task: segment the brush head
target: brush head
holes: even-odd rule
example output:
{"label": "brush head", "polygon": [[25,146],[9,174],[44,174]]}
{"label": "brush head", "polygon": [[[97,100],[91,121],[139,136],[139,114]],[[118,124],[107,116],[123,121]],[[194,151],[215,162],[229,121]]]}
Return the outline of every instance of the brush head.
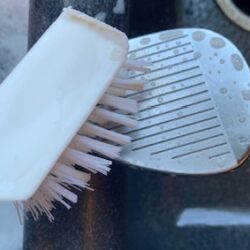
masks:
{"label": "brush head", "polygon": [[[75,202],[76,197],[68,193],[63,186],[58,185],[58,178],[53,175],[46,180],[45,179],[55,165],[62,154],[78,131],[85,122],[109,86],[126,59],[128,47],[127,37],[121,32],[84,14],[72,9],[65,9],[59,17],[49,28],[2,84],[0,88],[0,157],[1,161],[0,174],[0,200],[25,200],[31,197],[43,181],[53,190],[46,199],[46,203],[52,197],[61,197],[58,193],[64,193],[70,201]],[[103,159],[95,162],[105,169],[110,162]],[[89,156],[81,155],[81,160],[87,163],[91,160]],[[65,173],[64,165],[60,163],[60,171]],[[46,195],[38,194],[40,200]],[[68,157],[75,152],[70,151]]]}
{"label": "brush head", "polygon": [[135,129],[116,129],[121,132],[133,138],[132,143],[126,146],[122,153],[120,160],[130,165],[167,172],[186,174],[209,174],[222,172],[230,170],[238,166],[248,157],[250,146],[250,73],[249,68],[241,53],[234,44],[224,37],[212,31],[203,29],[177,29],[148,35],[130,40],[130,57],[138,60],[143,59],[154,63],[151,72],[139,73],[131,72],[130,78],[135,79],[143,77],[149,81],[145,86],[145,90],[137,93],[129,93],[125,96],[136,99],[139,103],[139,110],[138,115],[139,127]]}

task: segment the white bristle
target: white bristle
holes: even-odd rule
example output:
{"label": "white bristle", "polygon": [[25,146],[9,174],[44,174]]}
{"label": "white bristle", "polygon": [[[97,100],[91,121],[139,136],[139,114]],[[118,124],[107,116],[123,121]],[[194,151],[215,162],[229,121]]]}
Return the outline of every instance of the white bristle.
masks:
{"label": "white bristle", "polygon": [[87,183],[90,179],[90,175],[81,171],[75,169],[74,167],[65,165],[66,164],[59,163],[58,162],[52,170],[51,173],[63,182],[68,185],[75,186],[83,188],[88,188],[88,183]]}
{"label": "white bristle", "polygon": [[129,143],[131,140],[131,138],[129,136],[118,133],[117,132],[106,129],[97,125],[92,124],[88,122],[84,124],[84,125],[80,130],[79,132],[83,134],[96,137],[96,136],[122,145],[125,144]]}
{"label": "white bristle", "polygon": [[106,105],[122,110],[132,113],[136,113],[138,110],[138,106],[136,101],[131,99],[114,96],[108,94],[104,94],[104,95],[100,101],[99,103],[102,104]]}
{"label": "white bristle", "polygon": [[50,177],[47,184],[48,186],[49,187],[57,193],[73,203],[76,203],[77,201],[77,195],[70,191],[66,188],[59,184],[51,178]]}
{"label": "white bristle", "polygon": [[107,119],[103,115],[99,116],[98,115],[98,114],[94,112],[96,108],[94,110],[89,117],[89,121],[100,125],[103,126],[104,126],[110,121]]}
{"label": "white bristle", "polygon": [[[61,156],[49,174],[32,197],[26,201],[18,202],[14,204],[21,220],[21,215],[22,211],[29,211],[34,219],[38,220],[39,216],[46,215],[51,223],[54,219],[51,211],[55,208],[55,203],[58,202],[65,206],[69,210],[71,207],[70,203],[76,203],[77,199],[76,190],[80,190],[84,188],[92,190],[89,186],[90,174],[85,172],[84,170],[94,173],[100,172],[105,175],[110,171],[109,167],[113,162],[102,158],[88,154],[90,153],[97,153],[109,158],[114,159],[118,157],[122,147],[112,145],[107,142],[120,144],[121,145],[131,142],[131,137],[104,128],[92,123],[93,122],[102,125],[108,122],[112,122],[134,128],[137,126],[137,121],[131,118],[125,114],[121,114],[123,112],[135,113],[137,110],[137,104],[135,100],[122,98],[127,90],[137,91],[142,90],[146,82],[145,80],[129,79],[129,70],[136,70],[147,73],[149,64],[144,62],[138,62],[128,58],[123,67],[114,79],[112,84],[105,93],[99,104],[121,110],[119,114],[101,107],[96,107],[90,116],[88,121],[84,124],[77,135],[73,139],[68,147]],[[79,165],[82,169],[76,169],[73,165]],[[104,139],[108,142],[99,141],[98,139]]]}
{"label": "white bristle", "polygon": [[[58,161],[60,163],[67,166],[73,166],[75,165],[74,162],[70,161],[69,160],[64,158],[61,156]],[[98,172],[90,169],[86,169],[89,171],[93,173],[97,173]],[[69,148],[76,149],[75,145],[74,147],[67,147]],[[89,150],[88,151],[84,151],[88,153],[91,151]]]}
{"label": "white bristle", "polygon": [[80,151],[82,146],[87,145],[87,147],[91,148],[93,152],[99,153],[112,159],[114,159],[118,157],[121,150],[121,147],[116,146],[108,144],[109,143],[101,142],[99,141],[85,136],[77,135],[74,140],[76,145],[79,147],[77,147]]}
{"label": "white bristle", "polygon": [[20,224],[23,224],[23,213],[24,215],[23,210],[22,204],[19,203],[21,202],[13,202],[13,204],[17,212],[18,217]]}
{"label": "white bristle", "polygon": [[92,113],[90,117],[90,119],[91,121],[99,123],[99,121],[102,123],[104,123],[108,121],[114,122],[128,127],[133,128],[137,127],[137,123],[138,124],[136,120],[132,119],[125,115],[116,113],[102,108],[96,107]]}
{"label": "white bristle", "polygon": [[[23,204],[24,208],[26,211],[30,211],[35,221],[36,220],[40,217],[38,216],[41,215],[45,214],[51,222],[55,219],[50,211],[55,208],[53,204],[54,201],[58,200],[59,195],[47,186],[48,181],[47,177],[40,187],[37,191],[28,201],[24,201]],[[63,203],[65,202],[60,202]]]}
{"label": "white bristle", "polygon": [[[90,148],[87,147],[87,145],[82,146],[82,149],[81,150],[85,152],[92,152]],[[76,149],[74,148],[77,148],[77,144],[76,146],[75,141],[74,138],[68,147]],[[68,165],[70,164],[66,164],[68,163],[66,162],[65,161],[66,165]]]}
{"label": "white bristle", "polygon": [[106,92],[108,94],[110,94],[116,96],[124,96],[126,92],[126,90],[121,88],[111,87],[110,86]]}
{"label": "white bristle", "polygon": [[[66,163],[68,165],[76,165],[76,164],[81,166],[82,168],[83,166],[76,162],[74,158],[72,157],[74,156],[70,157],[65,157],[64,153],[63,156],[62,154],[59,160],[61,160],[59,161],[65,164]],[[92,168],[90,168],[86,166],[84,166],[84,169],[94,174],[98,173],[98,171]],[[68,148],[76,151],[79,151],[74,148]]]}
{"label": "white bristle", "polygon": [[93,156],[86,153],[82,152],[72,149],[69,148],[64,152],[62,157],[65,158],[70,161],[75,162],[75,164],[76,164],[82,167],[90,170],[92,169],[102,173],[106,175],[110,170],[110,169],[108,166],[112,164],[112,162],[99,157]]}
{"label": "white bristle", "polygon": [[[65,207],[69,209],[70,207],[70,206],[64,199],[64,193],[60,194],[55,190],[48,185],[48,181],[50,180],[47,180],[45,184],[44,182],[44,187],[43,191],[44,193],[41,192],[41,195],[42,193],[44,200],[43,198],[43,203],[46,204],[46,210],[49,211],[50,211],[51,207],[54,207],[53,202],[57,201],[64,205]],[[49,176],[50,178],[50,175]]]}
{"label": "white bristle", "polygon": [[152,63],[143,61],[136,61],[132,59],[127,59],[127,60],[124,65],[124,67],[130,70],[134,70],[144,72],[149,72],[150,70],[151,69],[147,67],[149,67],[153,64]]}
{"label": "white bristle", "polygon": [[59,162],[59,163],[56,164],[52,171],[52,173],[56,175],[56,177],[59,173],[64,175],[66,177],[64,178],[72,177],[76,178],[85,182],[86,184],[90,179],[90,174],[86,173],[82,171],[80,171],[76,169],[72,166],[68,166]]}
{"label": "white bristle", "polygon": [[125,68],[120,68],[122,69],[118,72],[117,77],[124,78],[129,78],[130,77],[129,70]]}
{"label": "white bristle", "polygon": [[140,91],[144,89],[144,85],[148,82],[146,80],[140,79],[141,80],[133,79],[115,78],[113,81],[111,86],[118,88],[125,89],[129,90]]}

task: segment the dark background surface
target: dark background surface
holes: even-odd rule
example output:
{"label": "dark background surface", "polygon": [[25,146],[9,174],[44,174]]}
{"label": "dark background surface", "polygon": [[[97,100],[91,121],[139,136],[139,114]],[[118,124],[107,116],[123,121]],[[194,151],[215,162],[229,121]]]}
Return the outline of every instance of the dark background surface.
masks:
{"label": "dark background surface", "polygon": [[[233,172],[214,176],[201,177],[181,176],[132,169],[122,165],[114,164],[108,178],[99,174],[93,177],[91,184],[96,192],[84,191],[80,194],[80,202],[69,211],[59,208],[55,213],[56,221],[52,224],[48,222],[46,218],[42,218],[39,222],[27,221],[25,225],[24,244],[24,250],[85,249],[89,250],[96,249],[141,249],[178,250],[235,249],[246,250],[250,249],[250,225],[218,226],[199,225],[183,226],[178,224],[182,212],[192,208],[217,209],[224,211],[250,212],[250,162]],[[205,27],[221,33],[235,42],[250,63],[250,35],[228,20],[220,10],[214,1],[188,0],[125,1],[126,11],[124,15],[115,15],[112,11],[116,1],[108,0],[67,1],[31,0],[29,40],[29,46],[33,44],[49,25],[60,13],[63,6],[70,5],[93,16],[102,11],[107,12],[107,22],[123,30],[131,37],[152,32],[179,27]]]}

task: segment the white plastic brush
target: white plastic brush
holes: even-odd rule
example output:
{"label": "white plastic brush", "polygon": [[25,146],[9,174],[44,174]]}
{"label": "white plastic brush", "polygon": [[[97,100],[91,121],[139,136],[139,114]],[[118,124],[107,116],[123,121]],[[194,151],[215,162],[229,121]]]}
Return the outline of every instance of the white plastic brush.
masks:
{"label": "white plastic brush", "polygon": [[[0,86],[0,184],[0,200],[13,201],[19,213],[30,211],[35,220],[45,213],[51,222],[55,219],[52,214],[56,202],[60,202],[69,209],[72,203],[77,203],[77,196],[74,191],[83,188],[91,189],[89,186],[90,174],[99,172],[106,175],[110,169],[111,161],[105,158],[114,159],[118,157],[122,145],[130,142],[130,137],[101,127],[107,121],[134,128],[138,122],[129,116],[137,111],[137,101],[121,97],[126,89],[135,91],[143,89],[144,80],[130,80],[127,73],[128,69],[146,71],[145,64],[126,60],[128,45],[127,37],[119,31],[77,11],[67,8],[49,28],[13,71]],[[90,153],[96,153],[104,157],[97,156]],[[81,167],[76,169],[75,164]]]}

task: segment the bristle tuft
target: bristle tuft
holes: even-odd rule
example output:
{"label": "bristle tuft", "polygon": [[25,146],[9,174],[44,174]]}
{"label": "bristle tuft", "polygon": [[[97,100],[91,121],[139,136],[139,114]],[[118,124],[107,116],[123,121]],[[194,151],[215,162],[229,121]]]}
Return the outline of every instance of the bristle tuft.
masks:
{"label": "bristle tuft", "polygon": [[128,79],[122,78],[115,78],[111,86],[118,88],[125,89],[129,90],[140,91],[144,89],[144,85],[148,82],[145,80]]}
{"label": "bristle tuft", "polygon": [[87,145],[87,147],[92,149],[92,151],[97,153],[102,154],[102,155],[112,159],[118,158],[119,154],[121,150],[121,147],[116,146],[90,138],[85,136],[77,135],[74,139],[78,149],[81,150],[81,147]]}
{"label": "bristle tuft", "polygon": [[126,90],[121,88],[113,87],[109,87],[107,91],[105,92],[108,94],[116,96],[124,96],[126,92]]}
{"label": "bristle tuft", "polygon": [[152,64],[153,63],[142,61],[138,61],[131,59],[127,59],[127,60],[124,65],[124,67],[130,70],[132,70],[144,72],[149,72],[150,70],[150,68],[149,68]]}
{"label": "bristle tuft", "polygon": [[[23,219],[22,215],[27,218],[25,213],[29,212],[35,221],[39,219],[40,216],[45,215],[51,223],[55,219],[51,211],[55,208],[56,201],[60,203],[68,209],[70,209],[72,204],[77,203],[77,195],[75,191],[85,189],[94,190],[89,187],[90,173],[95,173],[99,172],[105,175],[109,172],[112,161],[102,158],[98,156],[90,155],[90,153],[96,153],[110,159],[114,159],[118,157],[121,150],[120,145],[128,144],[131,140],[130,137],[97,125],[103,125],[109,122],[133,128],[137,127],[137,121],[126,114],[138,112],[137,101],[122,97],[125,96],[127,90],[132,91],[138,91],[143,90],[146,80],[130,79],[130,70],[135,70],[143,72],[148,72],[150,64],[141,61],[139,62],[129,58],[125,63],[100,101],[99,106],[94,109],[88,120],[82,127],[73,139],[68,147],[61,156],[47,177],[40,186],[34,195],[28,200],[14,203],[16,209],[21,223]],[[120,113],[109,110],[110,109],[118,109]],[[118,146],[112,144],[119,144]]]}
{"label": "bristle tuft", "polygon": [[94,122],[100,123],[101,121],[101,124],[109,121],[117,123],[128,127],[133,128],[137,127],[137,121],[125,115],[110,111],[102,108],[96,107],[90,117],[90,120]]}
{"label": "bristle tuft", "polygon": [[114,131],[110,130],[107,129],[91,123],[87,122],[80,130],[79,132],[85,135],[88,135],[94,137],[99,137],[119,144],[122,145],[129,143],[131,140],[131,138],[129,136],[118,133]]}
{"label": "bristle tuft", "polygon": [[108,94],[104,94],[103,98],[101,99],[99,103],[102,104],[118,109],[129,112],[130,113],[136,113],[138,110],[138,106],[136,101],[131,99],[114,96]]}

